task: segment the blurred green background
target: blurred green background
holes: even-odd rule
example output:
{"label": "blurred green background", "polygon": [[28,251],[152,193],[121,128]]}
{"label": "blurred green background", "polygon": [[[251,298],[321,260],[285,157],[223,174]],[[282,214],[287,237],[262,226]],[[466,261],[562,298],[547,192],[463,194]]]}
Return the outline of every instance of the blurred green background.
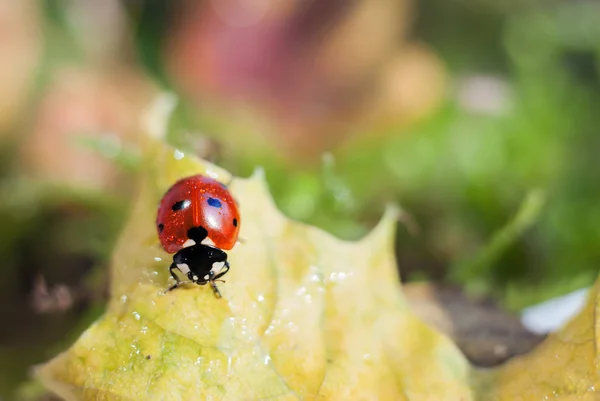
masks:
{"label": "blurred green background", "polygon": [[245,177],[262,164],[278,205],[287,215],[323,228],[342,238],[358,239],[376,224],[387,203],[398,203],[406,213],[398,227],[397,254],[403,281],[428,280],[460,285],[472,294],[491,296],[510,311],[593,283],[600,258],[600,132],[600,3],[595,1],[393,0],[261,0],[165,1],[123,0],[21,1],[0,0],[0,218],[0,319],[7,323],[0,333],[0,399],[43,399],[43,392],[27,379],[29,368],[60,351],[100,314],[107,297],[107,271],[111,250],[128,211],[139,154],[136,146],[140,115],[160,91],[173,91],[180,99],[169,129],[169,140],[186,152],[193,152]]}

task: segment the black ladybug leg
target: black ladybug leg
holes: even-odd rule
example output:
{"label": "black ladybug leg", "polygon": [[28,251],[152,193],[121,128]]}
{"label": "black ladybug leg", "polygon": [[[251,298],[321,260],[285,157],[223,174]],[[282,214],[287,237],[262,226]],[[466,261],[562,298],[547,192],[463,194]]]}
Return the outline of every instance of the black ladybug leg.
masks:
{"label": "black ladybug leg", "polygon": [[176,281],[176,283],[170,287],[168,288],[166,292],[169,292],[177,288],[181,283],[181,281],[177,275],[174,270],[179,270],[179,269],[175,263],[172,263],[169,269],[171,275]]}
{"label": "black ladybug leg", "polygon": [[230,265],[229,265],[228,261],[224,261],[224,266],[219,273],[212,278],[213,281],[215,281],[226,274],[230,269]]}
{"label": "black ladybug leg", "polygon": [[210,284],[213,290],[213,292],[216,298],[222,298],[222,296],[214,280],[210,280]]}
{"label": "black ladybug leg", "polygon": [[222,280],[217,280],[221,277],[225,274],[226,274],[229,269],[229,265],[227,261],[224,261],[224,270],[225,268],[224,272],[223,269],[216,275],[213,274],[215,273],[211,270],[209,274],[210,278],[208,280],[213,290],[214,295],[218,298],[222,298],[222,296],[216,284],[216,280],[217,281],[225,282]]}

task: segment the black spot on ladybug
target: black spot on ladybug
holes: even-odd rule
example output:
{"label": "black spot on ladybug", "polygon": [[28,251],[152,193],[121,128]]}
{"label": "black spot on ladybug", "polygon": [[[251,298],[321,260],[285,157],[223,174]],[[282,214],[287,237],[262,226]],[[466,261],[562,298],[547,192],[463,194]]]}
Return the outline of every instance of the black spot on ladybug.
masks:
{"label": "black spot on ladybug", "polygon": [[211,207],[220,208],[222,207],[222,202],[215,198],[210,197],[212,198],[208,198],[207,202]]}
{"label": "black spot on ladybug", "polygon": [[162,223],[158,225],[158,228],[159,232],[161,232],[161,234],[164,229],[164,223],[163,225]]}
{"label": "black spot on ladybug", "polygon": [[234,218],[233,221],[233,226],[236,227],[237,227],[238,223],[237,218]]}
{"label": "black spot on ladybug", "polygon": [[172,211],[178,211],[183,210],[187,208],[191,205],[191,201],[189,200],[183,200],[177,202],[172,205]]}
{"label": "black spot on ladybug", "polygon": [[200,226],[201,227],[193,227],[188,230],[187,235],[188,238],[193,240],[198,244],[208,236],[208,232],[205,228]]}

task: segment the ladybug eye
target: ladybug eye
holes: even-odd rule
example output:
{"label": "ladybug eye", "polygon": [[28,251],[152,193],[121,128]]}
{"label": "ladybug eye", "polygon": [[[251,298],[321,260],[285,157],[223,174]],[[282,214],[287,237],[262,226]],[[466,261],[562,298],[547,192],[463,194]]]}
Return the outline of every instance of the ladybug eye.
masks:
{"label": "ladybug eye", "polygon": [[186,209],[191,205],[191,201],[189,200],[184,200],[176,202],[172,206],[172,211],[180,211]]}

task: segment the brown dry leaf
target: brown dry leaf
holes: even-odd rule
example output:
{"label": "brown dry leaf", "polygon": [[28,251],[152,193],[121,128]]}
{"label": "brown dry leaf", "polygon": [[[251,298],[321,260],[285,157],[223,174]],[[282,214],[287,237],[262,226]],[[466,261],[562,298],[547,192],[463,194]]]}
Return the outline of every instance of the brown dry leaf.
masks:
{"label": "brown dry leaf", "polygon": [[202,172],[227,182],[230,177],[228,173],[208,163],[180,153],[156,139],[148,138],[146,149],[146,166],[142,174],[139,195],[114,255],[112,270],[112,297],[105,315],[89,328],[71,348],[38,369],[37,374],[48,388],[67,400],[199,400],[319,399],[327,400],[472,400],[473,396],[469,384],[471,369],[465,359],[447,337],[431,329],[412,314],[401,293],[393,253],[393,235],[397,213],[391,208],[370,235],[358,242],[341,241],[318,229],[289,220],[276,209],[260,172],[249,179],[235,178],[231,186],[232,194],[239,200],[242,218],[241,235],[246,240],[230,252],[231,270],[220,288],[224,297],[217,300],[209,287],[190,286],[165,294],[170,256],[159,247],[154,222],[157,204],[163,192],[178,178]]}

